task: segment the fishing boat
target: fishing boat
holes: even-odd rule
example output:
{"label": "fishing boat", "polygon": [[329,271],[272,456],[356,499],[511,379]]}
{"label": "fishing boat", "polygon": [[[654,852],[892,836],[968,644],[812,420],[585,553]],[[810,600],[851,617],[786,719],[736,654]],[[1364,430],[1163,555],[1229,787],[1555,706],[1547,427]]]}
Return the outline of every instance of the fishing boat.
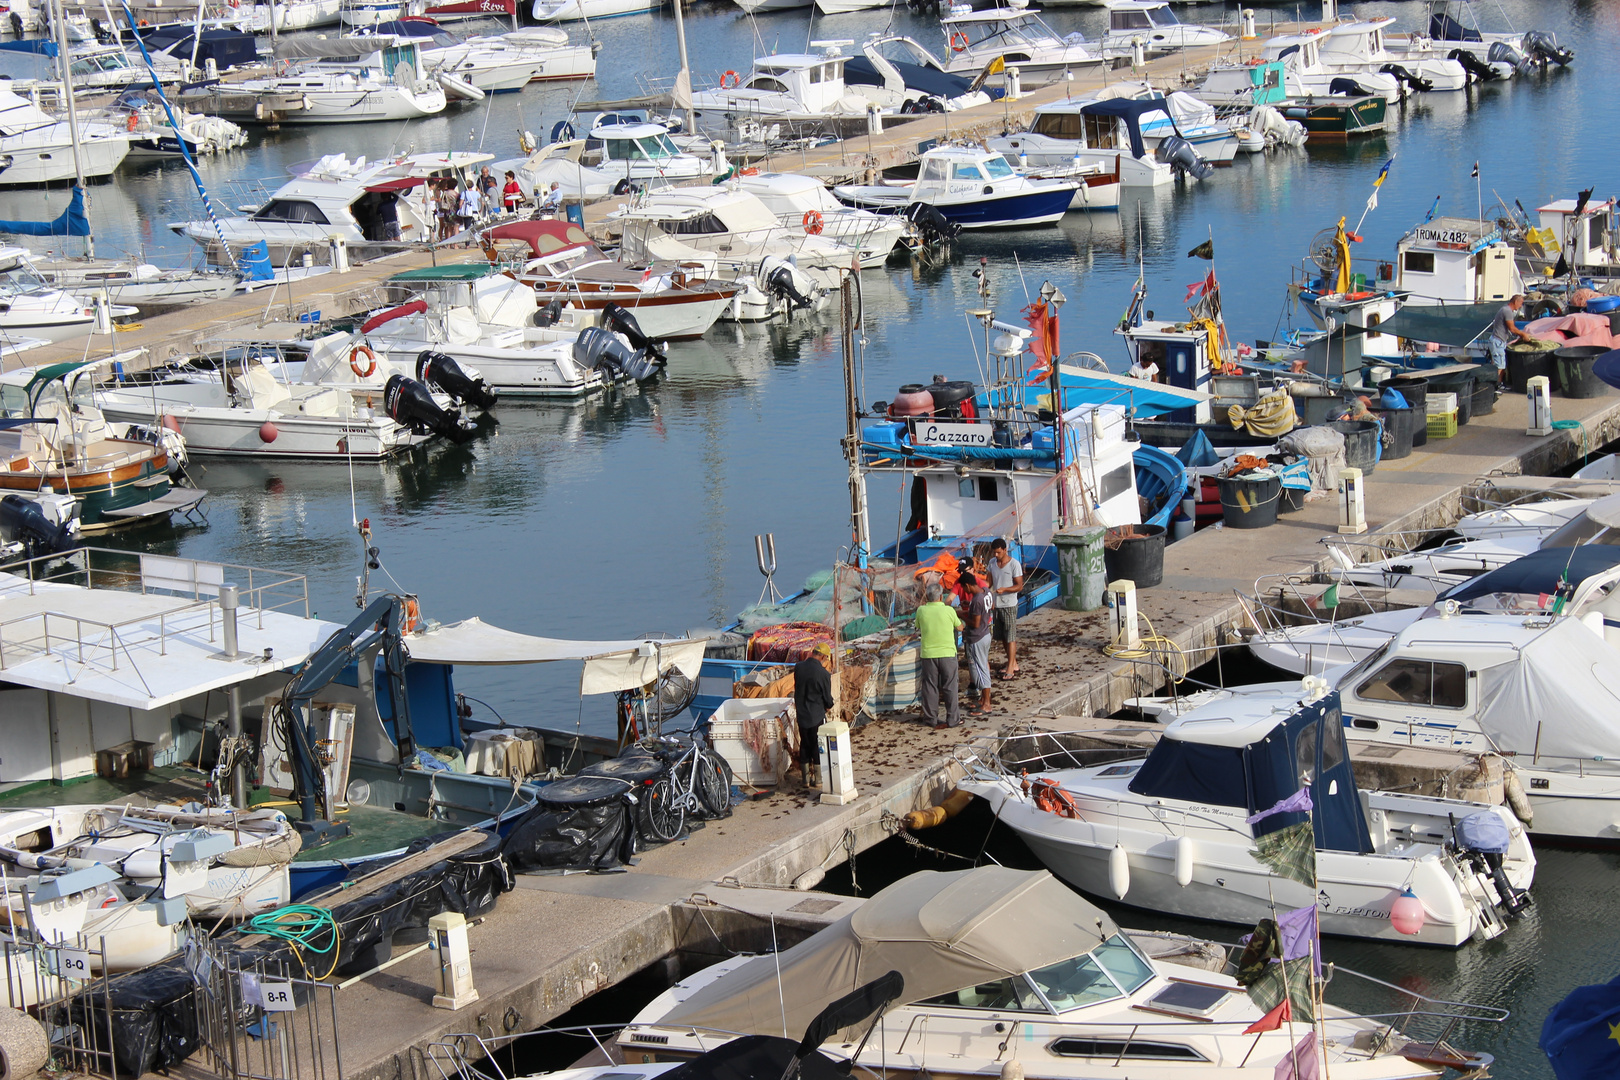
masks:
{"label": "fishing boat", "polygon": [[933,208],[951,224],[966,229],[989,228],[999,229],[1054,225],[1066,214],[1082,181],[1075,179],[1032,179],[1015,171],[1002,154],[973,146],[932,147],[921,155],[917,181],[908,185],[840,185],[833,192],[846,205],[895,213],[917,204]]}
{"label": "fishing boat", "polygon": [[[1338,695],[1332,693],[1290,712],[1275,710],[1273,701],[1234,696],[1165,726],[1148,757],[1091,767],[1059,769],[1021,777],[978,765],[960,787],[982,797],[1053,873],[1082,891],[1155,912],[1250,925],[1282,909],[1313,908],[1322,934],[1455,947],[1500,936],[1525,906],[1537,863],[1524,828],[1505,807],[1400,793],[1359,791],[1351,771]],[[1395,904],[1407,892],[1419,897],[1423,916],[1415,932],[1391,914]],[[1290,828],[1315,850],[1288,863],[1270,845],[1291,843]]]}
{"label": "fishing boat", "polygon": [[671,262],[644,267],[629,266],[609,259],[578,226],[568,222],[538,220],[501,224],[481,234],[493,261],[499,257],[496,245],[509,240],[527,245],[530,255],[510,272],[534,291],[536,303],[546,308],[552,301],[598,314],[610,304],[629,310],[648,337],[661,341],[700,337],[728,310],[741,287],[733,282],[704,279]]}
{"label": "fishing boat", "polygon": [[1147,55],[1161,54],[1188,48],[1221,45],[1231,40],[1230,35],[1211,27],[1181,23],[1165,0],[1106,0],[1105,5],[1109,15],[1109,27],[1099,43],[1105,56],[1129,56],[1138,43]]}
{"label": "fishing boat", "polygon": [[1379,88],[1366,89],[1355,79],[1329,80],[1324,86],[1317,80],[1305,81],[1299,74],[1305,58],[1316,56],[1314,42],[1299,43],[1296,52],[1287,51],[1294,46],[1280,46],[1276,54],[1249,64],[1215,62],[1197,89],[1198,97],[1214,105],[1250,108],[1252,125],[1266,127],[1270,115],[1260,110],[1272,109],[1286,123],[1298,124],[1310,139],[1334,140],[1385,130],[1389,103]]}
{"label": "fishing boat", "polygon": [[1005,86],[1008,70],[1017,70],[1021,86],[1032,88],[1062,79],[1064,73],[1095,68],[1109,62],[1076,31],[1061,37],[1041,19],[1038,9],[1015,6],[964,11],[956,10],[940,20],[949,52],[946,67],[952,73],[973,77],[1001,59],[1004,69],[987,77],[987,84]]}
{"label": "fishing boat", "polygon": [[[863,1024],[832,1053],[847,1068],[911,1080],[931,1075],[957,1080],[994,1074],[1009,1063],[1008,1047],[1018,1045],[1017,1067],[1033,1080],[1072,1080],[1114,1072],[1154,1080],[1219,1073],[1241,1080],[1270,1080],[1288,1066],[1304,1027],[1257,1025],[1275,999],[1253,989],[1246,996],[1222,949],[1183,938],[1166,939],[1127,930],[1047,873],[987,866],[954,872],[918,871],[881,890],[854,911],[789,949],[774,954],[731,957],[682,980],[649,1003],[617,1036],[615,1049],[631,1070],[668,1062],[690,1062],[719,1045],[743,1049],[781,1031],[805,1029],[830,1002],[894,972],[903,988],[880,1013],[882,1023]],[[1408,1017],[1363,1016],[1327,1003],[1319,1007],[1323,1056],[1332,1076],[1346,1080],[1419,1080],[1440,1071],[1413,1023],[1432,1036],[1461,1011],[1484,1019],[1506,1011],[1414,1001]],[[1153,953],[1209,956],[1204,969]],[[1485,1063],[1490,1056],[1461,1050],[1458,1062]],[[1336,967],[1336,977],[1362,978],[1349,969]],[[1428,1013],[1446,1016],[1429,1031]],[[707,1075],[692,1065],[682,1075]],[[1310,951],[1300,963],[1309,975]]]}
{"label": "fishing boat", "polygon": [[[1034,169],[1071,164],[1096,165],[1118,174],[1121,187],[1156,187],[1169,185],[1181,174],[1204,179],[1214,172],[1194,144],[1181,136],[1169,111],[1171,106],[1163,96],[1142,100],[1125,98],[1055,102],[1037,106],[1028,130],[989,138],[986,145],[1011,160]],[[1169,131],[1158,130],[1154,139],[1147,133],[1150,124],[1168,124]]]}
{"label": "fishing boat", "polygon": [[207,491],[175,485],[170,475],[170,442],[178,439],[156,430],[135,438],[121,425],[111,426],[94,402],[94,381],[104,361],[87,361],[16,369],[0,374],[0,413],[18,422],[0,431],[0,453],[8,466],[0,474],[0,491],[35,492],[48,488],[80,499],[79,526],[86,533],[196,512]]}

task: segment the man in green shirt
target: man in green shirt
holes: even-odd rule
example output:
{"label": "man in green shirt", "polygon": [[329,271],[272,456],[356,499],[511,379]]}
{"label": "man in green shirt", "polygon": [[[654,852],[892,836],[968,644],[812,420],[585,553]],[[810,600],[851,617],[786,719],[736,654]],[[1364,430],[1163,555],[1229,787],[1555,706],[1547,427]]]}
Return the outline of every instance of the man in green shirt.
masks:
{"label": "man in green shirt", "polygon": [[[963,625],[956,611],[943,602],[943,594],[940,584],[928,584],[925,594],[925,603],[917,609],[915,620],[920,638],[919,678],[923,720],[936,730],[960,726],[958,706],[958,665],[955,633]],[[939,717],[939,700],[942,691],[945,697],[946,717],[943,723]]]}

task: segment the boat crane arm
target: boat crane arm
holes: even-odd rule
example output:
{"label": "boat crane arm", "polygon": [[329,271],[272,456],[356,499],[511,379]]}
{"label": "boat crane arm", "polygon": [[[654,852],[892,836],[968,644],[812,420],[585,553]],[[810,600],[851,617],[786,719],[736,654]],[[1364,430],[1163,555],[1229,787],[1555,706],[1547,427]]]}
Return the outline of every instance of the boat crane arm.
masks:
{"label": "boat crane arm", "polygon": [[322,738],[313,726],[312,707],[316,695],[336,680],[350,663],[362,664],[380,649],[384,658],[386,680],[395,705],[395,740],[401,768],[416,750],[405,681],[406,653],[403,628],[415,599],[389,594],[372,601],[357,618],[322,644],[288,683],[279,709],[294,764],[295,798],[300,809],[300,831],[325,834],[328,830],[318,827],[317,795],[321,795],[329,816],[335,795],[324,791]]}

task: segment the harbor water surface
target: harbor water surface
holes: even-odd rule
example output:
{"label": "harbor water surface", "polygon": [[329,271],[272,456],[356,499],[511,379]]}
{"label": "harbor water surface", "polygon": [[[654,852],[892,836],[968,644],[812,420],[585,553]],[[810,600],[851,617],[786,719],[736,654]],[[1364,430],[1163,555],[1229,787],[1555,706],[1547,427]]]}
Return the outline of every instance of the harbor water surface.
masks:
{"label": "harbor water surface", "polygon": [[[354,522],[368,517],[383,561],[370,586],[419,593],[425,615],[444,622],[475,616],[513,630],[558,637],[607,638],[725,624],[762,593],[752,537],[774,532],[781,588],[791,593],[808,573],[830,566],[850,542],[836,304],[822,314],[759,326],[719,325],[701,341],[674,345],[667,372],[655,385],[571,406],[501,403],[482,437],[463,448],[436,444],[381,466],[259,462],[198,463],[196,482],[209,490],[207,527],[150,528],[114,537],[108,543],[307,573],[321,616],[347,622],[363,557]],[[972,271],[987,258],[993,308],[1013,319],[1046,279],[1064,291],[1063,351],[1089,350],[1122,368],[1124,348],[1113,332],[1142,263],[1152,309],[1176,313],[1208,265],[1185,254],[1212,236],[1228,327],[1236,340],[1276,337],[1291,324],[1285,286],[1313,236],[1345,214],[1354,226],[1385,160],[1395,159],[1356,256],[1393,258],[1395,240],[1440,200],[1440,213],[1469,217],[1499,201],[1531,208],[1596,184],[1599,199],[1616,194],[1620,7],[1608,2],[1474,4],[1489,30],[1504,11],[1518,29],[1550,29],[1577,52],[1573,68],[1452,94],[1431,94],[1402,106],[1390,133],[1340,145],[1242,158],[1207,181],[1128,195],[1120,213],[1070,214],[1057,229],[964,235],[946,264],[921,267],[902,261],[861,275],[866,314],[863,403],[890,397],[900,383],[977,376],[974,333],[962,313],[979,302]],[[1508,1006],[1516,1018],[1492,1043],[1503,1079],[1552,1075],[1534,1042],[1543,1014],[1569,988],[1618,974],[1616,855],[1543,852],[1532,912],[1499,941],[1448,952],[1331,942],[1328,957],[1434,995]],[[596,82],[531,88],[419,123],[281,129],[202,165],[211,192],[226,205],[255,201],[240,181],[279,185],[288,165],[341,150],[352,155],[455,148],[515,157],[520,130],[545,137],[572,100],[634,96],[675,72],[673,18],[642,15],[593,25],[603,45]],[[900,9],[826,18],[808,29],[805,10],[749,19],[727,4],[695,7],[685,18],[697,82],[746,65],[755,51],[801,51],[809,38],[859,39],[889,23],[936,50],[944,44],[937,22]],[[164,225],[200,215],[185,170],[168,166],[126,173],[90,193],[99,251],[140,250],[166,261],[192,254]],[[612,731],[611,701],[578,698],[576,668],[458,671],[458,684],[512,723]],[[0,217],[49,217],[60,211],[66,192],[0,192]],[[896,531],[901,492],[873,489],[873,528],[879,543]],[[1403,30],[1421,25],[1423,3],[1346,4],[1356,15],[1396,15]],[[1094,9],[1061,9],[1046,14],[1056,29],[1098,35],[1102,16]],[[1232,4],[1180,9],[1187,19],[1235,19]],[[1258,7],[1259,25],[1296,16],[1292,7]]]}

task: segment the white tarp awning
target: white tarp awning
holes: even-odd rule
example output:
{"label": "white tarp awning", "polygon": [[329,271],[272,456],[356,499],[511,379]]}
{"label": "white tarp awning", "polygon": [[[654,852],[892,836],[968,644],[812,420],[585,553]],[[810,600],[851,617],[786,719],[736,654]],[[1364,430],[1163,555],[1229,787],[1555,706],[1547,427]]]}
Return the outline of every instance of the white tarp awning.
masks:
{"label": "white tarp awning", "polygon": [[585,662],[581,683],[581,694],[605,693],[637,688],[652,682],[660,671],[675,667],[690,679],[696,680],[707,643],[701,640],[664,641],[635,639],[588,641],[546,638],[512,632],[472,618],[406,637],[406,646],[413,661],[460,665],[507,665],[577,660]]}

